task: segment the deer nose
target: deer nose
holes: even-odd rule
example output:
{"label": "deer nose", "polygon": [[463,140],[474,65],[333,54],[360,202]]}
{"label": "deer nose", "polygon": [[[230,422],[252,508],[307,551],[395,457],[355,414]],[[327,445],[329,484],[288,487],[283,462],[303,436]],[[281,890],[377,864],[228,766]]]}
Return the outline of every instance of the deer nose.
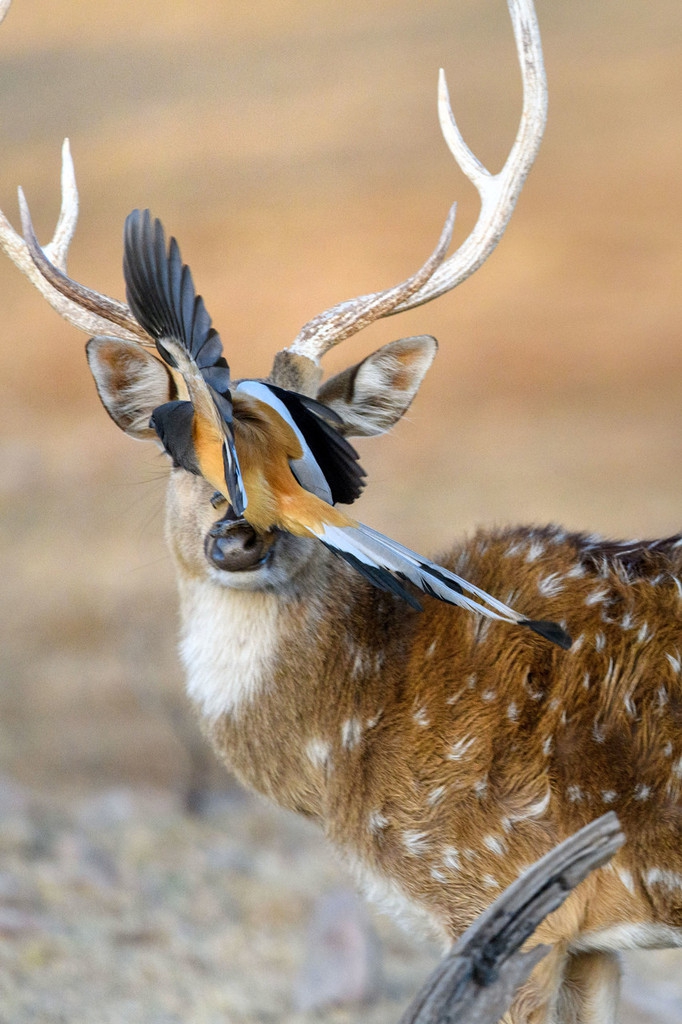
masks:
{"label": "deer nose", "polygon": [[263,564],[269,553],[274,541],[274,534],[259,535],[244,519],[235,518],[231,510],[228,514],[213,525],[206,535],[204,546],[207,559],[216,567],[227,572],[236,572],[252,570]]}

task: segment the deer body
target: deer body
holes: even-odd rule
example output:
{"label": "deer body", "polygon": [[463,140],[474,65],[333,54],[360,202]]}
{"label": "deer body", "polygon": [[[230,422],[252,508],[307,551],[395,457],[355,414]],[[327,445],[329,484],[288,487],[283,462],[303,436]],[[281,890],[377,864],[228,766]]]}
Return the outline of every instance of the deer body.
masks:
{"label": "deer body", "polygon": [[[542,854],[606,810],[616,810],[628,841],[612,861],[584,880],[535,935],[552,948],[516,996],[508,1018],[512,1024],[614,1024],[618,989],[618,949],[682,945],[682,536],[649,543],[614,544],[553,528],[482,531],[442,559],[446,568],[515,607],[535,625],[560,624],[574,639],[568,651],[504,621],[493,621],[427,598],[421,613],[394,592],[380,590],[313,537],[297,535],[294,521],[247,521],[231,509],[221,485],[224,461],[197,463],[185,436],[186,466],[171,470],[165,528],[177,572],[181,610],[181,648],[189,694],[219,755],[246,784],[285,806],[317,820],[370,893],[398,911],[415,914],[448,944],[511,882]],[[399,286],[339,304],[307,323],[293,344],[275,356],[269,383],[326,404],[342,437],[381,434],[404,415],[436,353],[434,339],[419,337],[394,341],[321,385],[320,358],[328,348],[377,318],[411,308],[446,292],[476,270],[500,239],[540,142],[546,102],[539,36],[531,0],[509,0],[524,85],[524,111],[516,140],[501,172],[493,176],[474,158],[459,133],[441,80],[441,127],[453,156],[481,194],[482,212],[470,238],[446,259],[453,216],[448,218],[437,249],[422,268]],[[62,212],[53,242],[43,251],[35,240],[25,204],[23,241],[0,214],[0,244],[68,321],[92,334],[87,356],[103,404],[119,427],[137,439],[157,439],[150,422],[162,407],[182,402],[197,414],[201,382],[149,353],[154,340],[127,306],[68,280],[63,267],[78,213],[73,169],[65,147]],[[224,360],[222,402],[235,410],[234,431],[239,440],[239,384],[232,389]],[[137,294],[139,312],[146,314],[144,294]],[[414,579],[392,565],[398,579]]]}
{"label": "deer body", "polygon": [[[352,571],[321,548],[295,554],[302,560],[285,584],[272,589],[267,578],[290,539],[275,541],[271,568],[253,570],[248,591],[206,564],[204,545],[210,525],[209,487],[178,472],[170,485],[168,533],[178,572],[182,614],[182,654],[190,690],[216,751],[243,782],[282,805],[318,820],[369,894],[451,941],[509,884],[539,856],[607,809],[616,809],[628,840],[613,862],[586,881],[542,927],[537,938],[554,945],[554,953],[537,969],[543,985],[521,993],[517,1020],[551,1021],[565,978],[587,990],[593,982],[600,996],[585,997],[583,1012],[600,1005],[605,985],[613,1006],[618,975],[613,953],[625,948],[682,945],[682,538],[647,544],[612,545],[554,528],[483,531],[454,550],[444,563],[486,587],[493,582],[533,615],[537,609],[568,625],[575,642],[567,653],[537,638],[429,601],[422,613],[356,579]],[[602,1008],[579,1020],[609,1020]]]}
{"label": "deer body", "polygon": [[[199,707],[216,750],[242,780],[283,805],[318,819],[334,842],[425,909],[444,935],[454,936],[528,864],[604,809],[616,809],[626,833],[637,837],[603,873],[616,875],[618,900],[645,908],[642,918],[673,926],[682,926],[682,683],[680,664],[682,546],[678,537],[654,550],[611,547],[551,529],[481,533],[445,560],[485,586],[494,578],[532,607],[549,605],[552,615],[569,623],[576,638],[570,652],[557,651],[533,637],[511,635],[507,625],[480,621],[430,601],[422,614],[354,579],[352,571],[319,551],[285,592],[234,590],[214,578],[190,576],[179,563],[183,655],[190,694]],[[600,915],[607,923],[619,923],[617,907]],[[670,889],[679,889],[677,908],[669,906]],[[590,930],[593,907],[579,931]],[[472,907],[472,892],[479,891],[480,905]]]}

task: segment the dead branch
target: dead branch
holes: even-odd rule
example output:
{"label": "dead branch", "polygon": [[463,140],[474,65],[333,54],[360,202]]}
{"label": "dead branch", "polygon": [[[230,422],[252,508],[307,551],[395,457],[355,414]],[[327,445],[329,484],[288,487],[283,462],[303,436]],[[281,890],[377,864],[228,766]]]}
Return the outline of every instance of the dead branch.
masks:
{"label": "dead branch", "polygon": [[399,1024],[496,1024],[508,1008],[516,991],[549,948],[540,944],[527,951],[519,949],[545,917],[559,906],[573,889],[593,870],[607,862],[625,841],[617,816],[611,812],[586,826],[543,857],[506,890],[466,931],[429,977],[401,1018]]}

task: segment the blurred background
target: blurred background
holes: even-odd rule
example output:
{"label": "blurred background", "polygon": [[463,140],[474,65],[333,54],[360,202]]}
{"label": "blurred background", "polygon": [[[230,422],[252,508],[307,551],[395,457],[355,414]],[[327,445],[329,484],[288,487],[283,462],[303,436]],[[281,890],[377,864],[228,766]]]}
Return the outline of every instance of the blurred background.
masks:
{"label": "blurred background", "polygon": [[[51,237],[59,207],[60,144],[69,135],[81,194],[80,223],[71,249],[70,275],[108,294],[122,297],[121,232],[125,215],[148,205],[178,240],[220,333],[235,376],[267,374],[274,351],[288,345],[309,317],[342,299],[402,281],[432,249],[451,201],[458,200],[456,241],[466,237],[478,214],[477,194],[457,169],[440,136],[436,112],[437,68],[445,68],[458,121],[469,145],[493,172],[503,163],[517,128],[521,91],[510,25],[503,0],[16,0],[0,30],[0,208],[17,224],[16,185],[23,185],[40,240]],[[390,435],[358,444],[370,477],[359,518],[426,553],[481,524],[556,522],[617,537],[666,535],[682,526],[678,481],[682,462],[682,9],[677,0],[540,0],[538,6],[549,82],[549,124],[537,161],[505,235],[490,261],[456,292],[349,339],[326,359],[330,372],[356,360],[392,337],[431,332],[440,342],[439,357],[409,414]],[[233,792],[226,774],[207,755],[183,696],[175,657],[176,599],[162,534],[164,462],[153,448],[122,436],[102,411],[86,366],[83,336],[66,326],[4,257],[0,262],[0,809],[14,824],[5,839],[19,916],[4,1020],[212,1020],[216,1005],[199,1006],[196,984],[175,988],[156,960],[147,973],[167,981],[176,1001],[155,1010],[118,974],[116,994],[100,992],[101,1013],[80,1015],[77,965],[98,974],[83,951],[106,947],[109,959],[131,944],[105,945],[106,908],[117,902],[99,897],[104,862],[147,892],[137,872],[160,861],[158,846],[185,804],[209,806],[211,793],[237,805],[244,832],[257,843],[245,856],[252,865],[262,844],[282,853],[282,875],[274,874],[276,891],[291,884],[291,860],[302,850],[316,865],[325,854],[315,838]],[[93,887],[89,904],[105,916],[84,933],[82,905],[68,928],[55,918],[36,862],[67,887]],[[282,1020],[288,997],[254,1008],[252,988],[236,1010],[234,987],[223,997],[229,1020]],[[223,830],[233,830],[235,807],[218,824],[193,821],[187,850],[221,849]],[[227,958],[235,963],[235,948],[265,957],[258,909],[242,921]],[[680,1020],[653,996],[630,991],[630,1021]],[[179,924],[132,931],[147,956],[163,951]],[[310,894],[278,898],[287,905],[274,913],[286,937]],[[403,990],[397,981],[386,1020],[396,1019]],[[73,1005],[58,970],[72,970]]]}

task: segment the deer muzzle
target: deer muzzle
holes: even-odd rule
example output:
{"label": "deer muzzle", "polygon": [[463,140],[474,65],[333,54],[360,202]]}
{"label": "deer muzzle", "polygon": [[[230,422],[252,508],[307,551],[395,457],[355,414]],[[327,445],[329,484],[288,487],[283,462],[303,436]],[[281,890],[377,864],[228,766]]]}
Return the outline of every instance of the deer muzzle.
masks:
{"label": "deer muzzle", "polygon": [[265,564],[272,549],[276,536],[274,532],[259,534],[242,518],[236,518],[231,508],[224,517],[213,525],[206,535],[204,546],[206,557],[213,566],[225,572],[242,572],[255,570]]}

